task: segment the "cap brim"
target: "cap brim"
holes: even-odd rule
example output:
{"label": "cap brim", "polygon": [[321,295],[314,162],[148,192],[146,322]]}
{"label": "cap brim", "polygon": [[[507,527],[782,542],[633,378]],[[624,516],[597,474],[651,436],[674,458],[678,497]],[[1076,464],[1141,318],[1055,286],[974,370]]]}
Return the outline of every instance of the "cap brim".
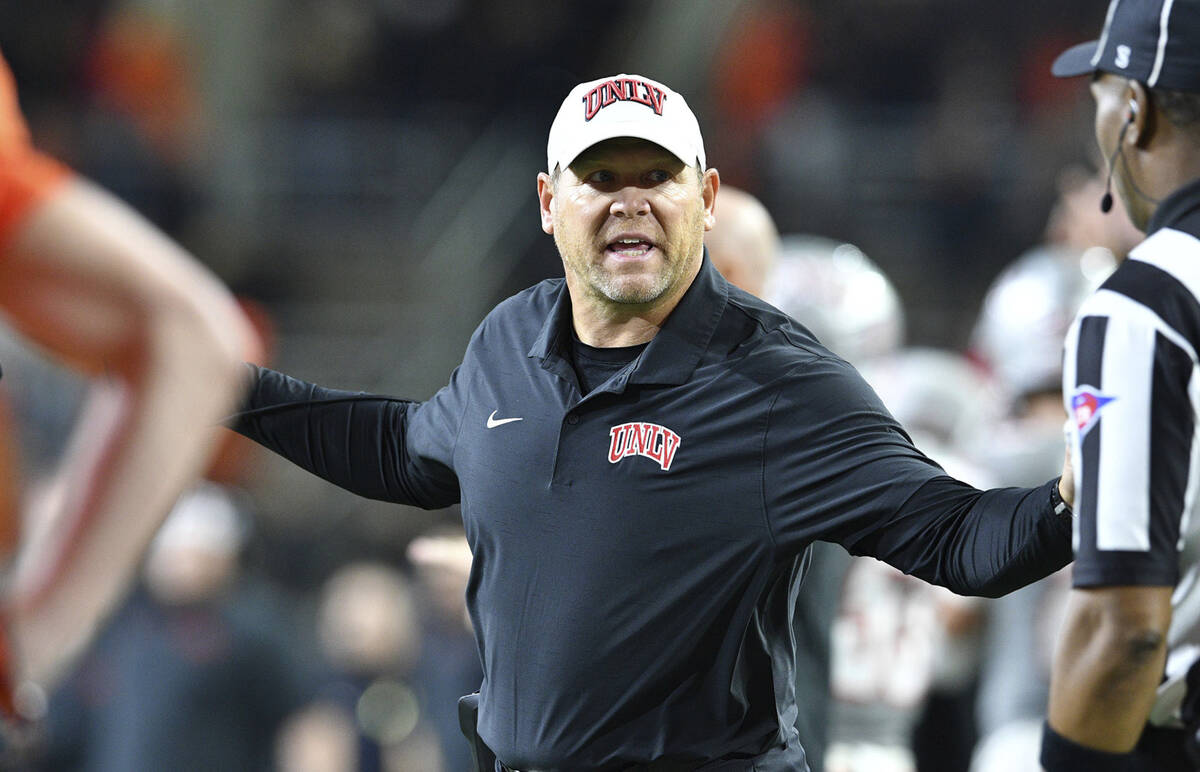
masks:
{"label": "cap brim", "polygon": [[686,143],[681,143],[670,130],[656,131],[648,128],[641,122],[634,123],[612,122],[602,131],[589,134],[561,152],[555,164],[564,168],[570,165],[580,155],[592,146],[611,139],[626,138],[641,139],[660,146],[678,158],[687,166],[699,163],[703,166],[703,158],[699,156],[687,158],[691,149]]}
{"label": "cap brim", "polygon": [[1072,47],[1061,54],[1054,62],[1051,68],[1052,75],[1062,78],[1073,77],[1094,73],[1098,69],[1092,64],[1092,60],[1097,50],[1099,41],[1090,41]]}

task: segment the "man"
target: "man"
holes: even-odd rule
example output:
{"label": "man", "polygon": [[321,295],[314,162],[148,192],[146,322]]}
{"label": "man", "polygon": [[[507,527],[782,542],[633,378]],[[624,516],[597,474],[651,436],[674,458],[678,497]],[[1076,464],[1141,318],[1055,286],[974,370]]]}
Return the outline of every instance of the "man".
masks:
{"label": "man", "polygon": [[1099,40],[1071,48],[1056,60],[1052,71],[1061,78],[1091,73],[1097,142],[1108,161],[1110,178],[1134,225],[1148,235],[1082,307],[1067,338],[1063,379],[1078,496],[1073,586],[1051,676],[1048,721],[1043,733],[1042,760],[1047,770],[1199,769],[1194,736],[1200,721],[1200,519],[1195,511],[1197,397],[1195,375],[1200,338],[1200,63],[1200,2],[1192,0],[1113,1]]}
{"label": "man", "polygon": [[1058,485],[981,492],[950,478],[916,450],[855,371],[786,315],[725,281],[704,256],[703,235],[714,224],[719,174],[706,166],[699,126],[680,93],[640,76],[622,75],[578,85],[566,98],[549,132],[547,171],[537,176],[541,223],[558,245],[566,278],[545,281],[501,303],[480,325],[449,385],[423,403],[324,389],[258,367],[239,430],[329,480],[365,496],[435,508],[459,502],[474,560],[467,595],[483,665],[477,732],[505,770],[806,770],[797,731],[791,617],[811,541],[833,541],[964,593],[1000,594],[1056,570],[1069,559],[1069,520],[1054,511]]}
{"label": "man", "polygon": [[[7,582],[2,611],[12,648],[2,647],[0,707],[10,715],[25,706],[36,712],[39,689],[53,684],[126,589],[144,549],[180,491],[204,469],[215,435],[212,427],[239,399],[241,358],[256,350],[255,337],[229,294],[207,272],[130,209],[32,148],[8,66],[0,57],[0,310],[17,331],[96,381],[95,396],[76,427],[73,443],[45,501],[56,503],[31,514]],[[33,684],[14,698],[9,679]]]}
{"label": "man", "polygon": [[780,249],[780,237],[773,219],[763,204],[748,192],[725,185],[721,193],[721,217],[705,235],[704,242],[715,268],[732,284],[758,297],[766,297],[770,277]]}

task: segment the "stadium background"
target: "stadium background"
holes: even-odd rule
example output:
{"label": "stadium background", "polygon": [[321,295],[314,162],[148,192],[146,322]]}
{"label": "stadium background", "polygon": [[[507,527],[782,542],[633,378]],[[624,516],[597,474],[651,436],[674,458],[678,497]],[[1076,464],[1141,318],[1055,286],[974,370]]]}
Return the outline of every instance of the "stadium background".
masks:
{"label": "stadium background", "polygon": [[[478,319],[498,300],[546,276],[562,274],[554,246],[538,227],[533,175],[543,168],[546,131],[562,96],[577,81],[619,71],[642,73],[670,84],[688,97],[704,129],[708,156],[725,181],[759,195],[784,232],[817,234],[855,243],[891,277],[904,301],[909,343],[962,349],[987,286],[1019,254],[1040,241],[1062,169],[1075,162],[1097,167],[1088,94],[1078,82],[1055,82],[1047,72],[1055,54],[1100,27],[1105,7],[1097,1],[964,3],[953,0],[609,0],[206,0],[59,0],[47,3],[1,0],[0,45],[15,72],[37,143],[122,196],[206,262],[270,321],[275,367],[322,384],[424,398],[446,381]],[[408,541],[455,514],[410,512],[353,498],[273,458],[253,456],[244,483],[256,517],[246,566],[303,606],[335,568],[354,558],[376,558],[403,567]]]}

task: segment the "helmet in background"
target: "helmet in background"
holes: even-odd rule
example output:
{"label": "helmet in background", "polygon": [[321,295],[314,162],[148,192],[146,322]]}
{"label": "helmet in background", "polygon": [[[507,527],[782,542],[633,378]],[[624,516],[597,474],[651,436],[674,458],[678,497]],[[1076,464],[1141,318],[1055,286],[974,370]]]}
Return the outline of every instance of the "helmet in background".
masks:
{"label": "helmet in background", "polygon": [[1043,245],[1029,250],[1003,271],[990,287],[971,338],[970,350],[997,379],[1009,398],[1015,402],[1031,394],[1060,390],[1063,340],[1083,300],[1103,282],[1117,265],[1111,251],[1099,247],[1082,250],[1063,246]]}
{"label": "helmet in background", "polygon": [[857,246],[821,237],[806,235],[790,235],[782,238],[779,256],[766,288],[766,299],[809,329],[829,349],[850,362],[856,363],[895,351],[902,343],[904,336],[904,317],[899,295],[886,275]]}

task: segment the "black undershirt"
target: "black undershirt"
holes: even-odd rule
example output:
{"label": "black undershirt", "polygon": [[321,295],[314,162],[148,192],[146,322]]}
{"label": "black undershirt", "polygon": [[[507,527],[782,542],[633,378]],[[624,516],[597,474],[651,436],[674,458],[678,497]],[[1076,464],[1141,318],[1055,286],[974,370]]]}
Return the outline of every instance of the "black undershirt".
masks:
{"label": "black undershirt", "polygon": [[648,344],[644,343],[631,346],[607,348],[597,348],[584,343],[572,334],[571,362],[578,378],[581,392],[587,394],[606,381],[638,357]]}

